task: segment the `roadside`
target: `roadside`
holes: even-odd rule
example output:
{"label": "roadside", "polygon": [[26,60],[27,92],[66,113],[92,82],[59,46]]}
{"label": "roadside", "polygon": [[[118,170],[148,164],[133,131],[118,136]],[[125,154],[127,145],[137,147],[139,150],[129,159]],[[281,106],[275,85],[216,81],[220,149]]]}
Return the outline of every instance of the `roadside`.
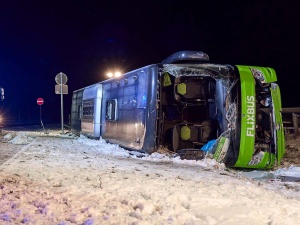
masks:
{"label": "roadside", "polygon": [[300,135],[294,137],[293,134],[287,134],[285,135],[286,147],[286,151],[284,156],[283,157],[280,168],[281,167],[286,167],[295,166],[299,167],[300,165]]}
{"label": "roadside", "polygon": [[15,145],[8,143],[2,142],[0,145],[1,146],[0,149],[0,165],[1,165],[9,159],[11,158],[20,151],[20,146]]}
{"label": "roadside", "polygon": [[[9,128],[0,128],[0,165],[2,164],[11,158],[15,155],[20,151],[21,151],[24,146],[32,141],[34,137],[49,137],[70,138],[74,138],[74,134],[73,136],[67,128],[64,132],[64,135],[61,134],[61,130],[59,130],[59,125],[57,124],[47,124],[46,127],[46,133],[41,127],[41,125],[27,126],[20,126]],[[14,140],[14,143],[10,143],[11,138],[12,139],[22,132],[26,133],[26,136],[22,138],[21,139],[18,144],[18,140]],[[9,136],[5,138],[6,134],[7,135]],[[28,138],[30,139],[31,138],[32,140],[27,140]],[[23,139],[26,138],[26,140]]]}

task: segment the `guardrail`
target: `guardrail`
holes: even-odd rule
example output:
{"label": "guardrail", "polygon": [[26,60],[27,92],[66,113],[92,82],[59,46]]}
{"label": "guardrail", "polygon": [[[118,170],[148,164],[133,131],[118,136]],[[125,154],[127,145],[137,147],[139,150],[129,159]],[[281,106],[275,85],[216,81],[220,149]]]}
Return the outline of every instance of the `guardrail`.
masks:
{"label": "guardrail", "polygon": [[291,108],[282,108],[282,112],[283,126],[285,130],[286,131],[290,132],[291,130],[296,136],[299,132],[299,123],[300,111],[300,107],[293,107]]}

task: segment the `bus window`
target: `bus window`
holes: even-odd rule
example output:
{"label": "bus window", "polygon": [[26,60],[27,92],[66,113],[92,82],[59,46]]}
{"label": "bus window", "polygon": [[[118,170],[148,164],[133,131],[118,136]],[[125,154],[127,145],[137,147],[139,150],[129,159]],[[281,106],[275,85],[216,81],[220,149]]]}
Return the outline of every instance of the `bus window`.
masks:
{"label": "bus window", "polygon": [[111,100],[107,100],[106,105],[106,119],[109,120],[116,121],[117,119],[117,100],[115,99]]}

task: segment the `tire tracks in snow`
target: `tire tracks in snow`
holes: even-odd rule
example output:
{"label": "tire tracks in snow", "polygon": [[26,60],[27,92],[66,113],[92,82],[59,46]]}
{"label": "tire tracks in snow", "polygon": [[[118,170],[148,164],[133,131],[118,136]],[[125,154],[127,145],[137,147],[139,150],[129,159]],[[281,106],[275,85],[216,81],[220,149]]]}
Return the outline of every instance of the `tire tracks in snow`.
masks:
{"label": "tire tracks in snow", "polygon": [[[11,157],[9,159],[5,161],[1,164],[0,165],[0,169],[6,168],[4,167],[7,165],[13,160],[19,156],[19,154],[20,154],[26,151],[29,147],[37,142],[37,140],[41,139],[38,137],[34,139],[31,143],[27,144],[21,148],[21,150],[16,153]],[[0,144],[1,146],[1,142]]]}

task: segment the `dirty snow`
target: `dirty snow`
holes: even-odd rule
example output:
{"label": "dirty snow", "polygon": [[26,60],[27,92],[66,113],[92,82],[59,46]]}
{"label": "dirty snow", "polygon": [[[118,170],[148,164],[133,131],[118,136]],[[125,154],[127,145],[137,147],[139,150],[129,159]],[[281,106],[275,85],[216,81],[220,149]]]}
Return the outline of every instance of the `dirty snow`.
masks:
{"label": "dirty snow", "polygon": [[50,130],[47,134],[40,131],[12,131],[6,130],[1,137],[4,143],[0,143],[0,156],[18,146],[19,150],[8,158],[0,167],[0,224],[54,224],[58,225],[81,224],[85,225],[108,224],[128,224],[133,225],[156,224],[227,224],[300,224],[299,204],[300,198],[300,186],[298,182],[279,182],[278,175],[293,176],[299,176],[300,170],[298,165],[287,165],[272,171],[245,171],[229,169],[209,158],[197,161],[191,160],[183,160],[171,154],[163,153],[156,153],[142,157],[138,154],[134,154],[116,145],[106,143],[104,140],[92,140],[83,136],[77,137],[69,133],[61,134],[59,130]]}

